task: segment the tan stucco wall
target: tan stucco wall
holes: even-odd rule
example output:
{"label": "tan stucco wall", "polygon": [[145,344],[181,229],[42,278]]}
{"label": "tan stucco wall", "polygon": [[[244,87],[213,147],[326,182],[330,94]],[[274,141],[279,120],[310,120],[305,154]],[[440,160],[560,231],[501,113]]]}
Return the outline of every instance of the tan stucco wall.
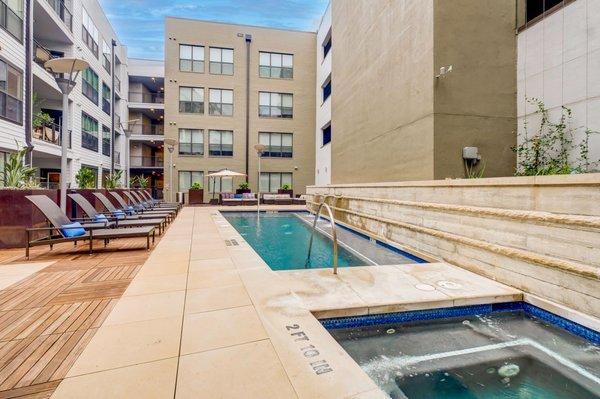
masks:
{"label": "tan stucco wall", "polygon": [[[178,139],[178,128],[190,128],[205,129],[205,155],[201,157],[177,156],[177,149],[174,154],[175,169],[173,174],[176,192],[178,171],[204,171],[205,200],[209,198],[207,173],[226,168],[245,174],[246,146],[245,131],[246,105],[246,47],[244,37],[238,37],[238,33],[252,35],[250,66],[250,145],[249,182],[253,191],[257,192],[257,157],[253,147],[258,141],[258,132],[278,132],[293,133],[293,159],[276,159],[262,158],[262,172],[293,172],[293,192],[300,194],[305,192],[305,187],[314,182],[315,76],[316,33],[270,29],[257,27],[225,24],[175,18],[166,18],[165,55],[165,137]],[[201,115],[180,114],[178,110],[179,86],[194,86],[207,88],[234,89],[234,117],[212,116],[208,114],[208,90],[205,90],[205,113]],[[294,54],[294,76],[292,80],[260,78],[258,74],[259,50]],[[292,119],[270,119],[258,117],[258,91],[293,93],[294,108]],[[179,44],[205,45],[205,73],[195,73],[179,71]],[[234,49],[234,76],[214,75],[208,72],[210,46]],[[223,130],[233,130],[234,157],[212,157],[208,155],[208,129]],[[169,173],[165,167],[165,178],[169,180]],[[235,179],[234,186],[244,180]]]}
{"label": "tan stucco wall", "polygon": [[434,156],[435,160],[434,179],[442,179],[447,177],[458,178],[465,176],[461,149],[466,146],[478,147],[485,168],[484,175],[488,177],[513,175],[516,161],[511,147],[516,144],[516,49],[515,22],[516,0],[458,0],[454,1],[434,0],[434,63],[436,71],[442,66],[453,64],[453,71],[445,77],[436,81],[434,102],[435,124]]}
{"label": "tan stucco wall", "polygon": [[433,82],[431,78],[433,71],[433,0],[386,1],[382,0],[332,0],[332,7],[332,179],[332,183],[405,180],[433,178]]}
{"label": "tan stucco wall", "polygon": [[[351,1],[333,0],[332,5],[332,87],[332,183],[373,182],[433,179],[465,176],[461,149],[466,146],[478,146],[486,164],[485,176],[508,176],[513,174],[515,159],[510,147],[516,143],[516,74],[515,1],[473,0],[444,1],[440,0],[404,0],[400,1],[360,0]],[[440,66],[454,65],[454,71],[443,79],[435,80]]]}
{"label": "tan stucco wall", "polygon": [[347,185],[335,185],[324,187],[308,187],[308,193],[320,203],[324,194],[335,194],[338,198],[326,200],[334,206],[336,220],[349,224],[371,235],[411,251],[453,264],[549,300],[560,303],[595,317],[600,317],[600,180],[600,174],[580,175],[449,180],[414,182]]}

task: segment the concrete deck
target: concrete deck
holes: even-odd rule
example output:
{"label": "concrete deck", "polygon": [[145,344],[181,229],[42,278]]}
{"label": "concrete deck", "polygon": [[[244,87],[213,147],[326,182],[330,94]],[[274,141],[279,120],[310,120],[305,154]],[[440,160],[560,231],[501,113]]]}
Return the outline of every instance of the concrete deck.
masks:
{"label": "concrete deck", "polygon": [[[519,300],[522,292],[445,263],[344,268],[335,277],[329,269],[301,271],[273,272],[214,207],[188,208],[183,210],[156,247],[54,393],[53,398],[278,398],[382,398],[386,397],[320,324],[316,317],[366,314],[425,308]],[[227,246],[225,241],[235,238],[240,246]]]}

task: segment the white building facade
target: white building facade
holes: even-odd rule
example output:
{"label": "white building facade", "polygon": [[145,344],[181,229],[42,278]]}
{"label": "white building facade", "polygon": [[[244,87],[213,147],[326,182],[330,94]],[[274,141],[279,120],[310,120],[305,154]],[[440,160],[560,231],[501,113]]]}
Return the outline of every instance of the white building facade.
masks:
{"label": "white building facade", "polygon": [[322,185],[331,183],[331,145],[332,133],[331,118],[332,60],[331,45],[332,47],[331,26],[331,5],[329,5],[322,18],[317,34],[317,51],[316,68],[317,72],[316,87],[316,148],[315,184]]}
{"label": "white building facade", "polygon": [[[3,75],[3,66],[0,62],[0,81],[5,79],[6,83],[0,83],[0,87],[17,88],[21,94],[19,111],[8,109],[0,110],[0,151],[3,155],[27,144],[26,132],[30,134],[33,148],[31,158],[33,166],[37,168],[41,187],[54,188],[58,186],[60,174],[61,139],[60,135],[62,123],[67,123],[70,131],[67,174],[70,187],[76,187],[74,176],[85,165],[96,173],[98,187],[102,185],[102,179],[112,170],[114,157],[114,169],[119,170],[125,162],[122,158],[125,142],[122,125],[123,116],[127,114],[127,50],[120,44],[116,34],[98,2],[94,0],[32,0],[31,7],[32,24],[28,24],[27,11],[23,9],[24,0],[0,0],[0,5],[13,12],[13,22],[0,27],[0,60],[17,73]],[[69,97],[69,120],[63,121],[61,93],[52,76],[43,66],[46,61],[58,57],[77,57],[87,60],[91,68],[78,76],[76,85]],[[27,43],[31,43],[31,63],[27,63]],[[31,71],[31,85],[27,85],[28,67]],[[3,92],[3,97],[14,96],[15,90],[10,93]],[[31,111],[28,119],[28,97],[32,99],[30,103]],[[114,154],[112,150],[113,125],[114,129]],[[22,25],[21,29],[15,29],[14,25]]]}

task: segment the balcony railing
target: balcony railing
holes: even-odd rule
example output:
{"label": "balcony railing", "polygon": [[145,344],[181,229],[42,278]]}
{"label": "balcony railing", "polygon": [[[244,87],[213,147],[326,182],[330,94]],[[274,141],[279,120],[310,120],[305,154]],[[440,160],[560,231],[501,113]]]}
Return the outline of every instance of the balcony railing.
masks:
{"label": "balcony railing", "polygon": [[164,135],[164,124],[142,124],[140,125],[133,125],[131,128],[131,133],[134,135]]}
{"label": "balcony railing", "polygon": [[110,156],[111,146],[110,137],[108,138],[103,138],[102,141],[102,154],[106,156]]}
{"label": "balcony railing", "polygon": [[165,165],[162,157],[140,156],[130,156],[130,167],[157,168],[161,168]]}
{"label": "balcony railing", "polygon": [[[60,146],[61,144],[61,126],[55,123],[44,123],[43,125],[39,126],[33,128],[33,132],[32,137],[36,139]],[[68,148],[71,148],[71,131],[69,131],[69,141]]]}
{"label": "balcony railing", "polygon": [[115,91],[120,93],[121,89],[121,83],[120,79],[116,76],[114,77],[115,81],[114,85]]}
{"label": "balcony railing", "polygon": [[2,27],[18,40],[21,41],[23,40],[23,21],[22,17],[17,14],[7,5],[6,0],[0,0],[0,26]]}
{"label": "balcony railing", "polygon": [[98,138],[97,134],[91,133],[84,130],[81,131],[82,139],[82,144],[81,142],[82,147],[93,151],[98,152]]}
{"label": "balcony railing", "polygon": [[114,153],[114,157],[115,163],[120,165],[121,163],[121,161],[120,152],[116,151]]}
{"label": "balcony railing", "polygon": [[114,127],[117,132],[120,132],[121,128],[121,119],[119,115],[115,113],[114,118],[115,116],[115,123]]}
{"label": "balcony railing", "polygon": [[162,104],[164,103],[164,93],[149,93],[133,92],[129,92],[129,102],[141,103]]}
{"label": "balcony railing", "polygon": [[47,1],[55,12],[59,17],[65,24],[72,33],[72,23],[73,17],[71,12],[65,5],[63,0],[47,0]]}

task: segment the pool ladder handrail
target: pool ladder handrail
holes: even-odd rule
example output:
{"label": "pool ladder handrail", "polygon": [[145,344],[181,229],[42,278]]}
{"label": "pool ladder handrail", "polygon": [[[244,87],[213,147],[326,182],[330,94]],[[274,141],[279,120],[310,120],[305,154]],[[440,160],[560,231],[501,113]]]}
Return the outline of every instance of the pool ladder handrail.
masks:
{"label": "pool ladder handrail", "polygon": [[331,207],[325,202],[328,197],[335,197],[331,195],[326,195],[320,205],[314,218],[313,226],[309,243],[307,258],[305,264],[307,268],[310,261],[314,233],[316,229],[316,225],[320,216],[321,211],[324,206],[327,211],[329,216],[329,218],[332,231],[333,253],[333,274],[337,274],[338,262],[338,244],[336,230],[336,226]]}

